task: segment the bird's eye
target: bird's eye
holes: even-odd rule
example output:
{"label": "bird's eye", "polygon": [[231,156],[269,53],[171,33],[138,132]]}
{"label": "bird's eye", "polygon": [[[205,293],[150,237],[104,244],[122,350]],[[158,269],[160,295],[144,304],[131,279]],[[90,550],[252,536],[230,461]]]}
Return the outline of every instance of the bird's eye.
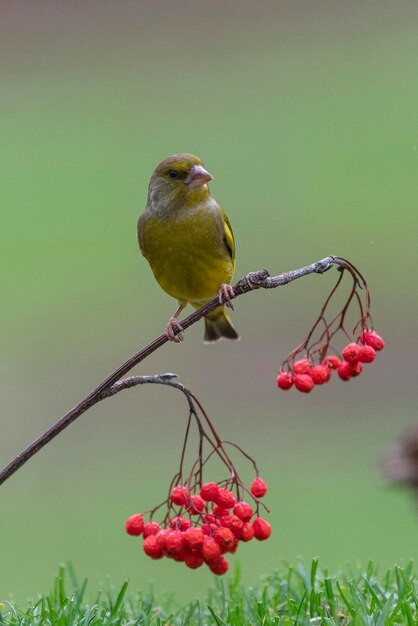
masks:
{"label": "bird's eye", "polygon": [[175,170],[170,170],[169,169],[168,174],[170,177],[170,178],[175,179],[179,178],[179,172]]}

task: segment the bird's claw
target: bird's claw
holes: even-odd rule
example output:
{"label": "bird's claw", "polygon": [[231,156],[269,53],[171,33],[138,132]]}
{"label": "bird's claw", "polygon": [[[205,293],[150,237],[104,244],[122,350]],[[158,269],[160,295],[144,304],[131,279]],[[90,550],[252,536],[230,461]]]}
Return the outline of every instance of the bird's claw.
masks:
{"label": "bird's claw", "polygon": [[[169,340],[178,343],[184,340],[183,328],[175,317],[171,317],[167,324],[166,329],[166,334]],[[176,335],[176,329],[178,332]]]}
{"label": "bird's claw", "polygon": [[234,306],[231,300],[235,295],[234,291],[231,285],[227,284],[222,284],[219,290],[218,295],[219,304],[224,305],[234,310]]}

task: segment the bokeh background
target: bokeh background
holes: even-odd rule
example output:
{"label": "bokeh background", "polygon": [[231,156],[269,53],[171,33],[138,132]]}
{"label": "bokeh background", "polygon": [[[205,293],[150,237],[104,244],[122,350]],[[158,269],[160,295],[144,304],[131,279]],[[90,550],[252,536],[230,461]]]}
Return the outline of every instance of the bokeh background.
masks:
{"label": "bokeh background", "polygon": [[[203,324],[193,326],[180,346],[166,345],[137,369],[137,373],[177,372],[201,399],[223,436],[239,442],[257,458],[270,489],[268,500],[274,532],[270,542],[247,544],[231,561],[240,562],[245,583],[251,584],[283,562],[319,555],[322,565],[333,568],[374,558],[382,567],[416,556],[418,520],[411,496],[385,487],[376,464],[381,453],[416,416],[416,298],[418,163],[418,9],[415,1],[256,1],[12,1],[0,3],[1,113],[1,350],[0,355],[1,413],[0,464],[4,465],[139,347],[161,332],[174,304],[158,287],[136,245],[136,220],[145,203],[148,180],[156,164],[172,152],[187,151],[199,154],[215,177],[211,190],[229,213],[237,243],[237,277],[264,266],[276,274],[334,253],[348,257],[364,272],[371,286],[375,324],[388,343],[384,354],[360,378],[348,384],[338,381],[309,395],[278,393],[274,381],[281,360],[304,336],[336,276],[309,277],[284,289],[248,295],[237,301],[234,321],[243,338],[239,343],[202,344]],[[71,560],[80,577],[88,576],[93,586],[108,575],[117,583],[129,577],[133,589],[154,587],[183,601],[204,593],[213,578],[205,571],[191,572],[170,562],[151,562],[122,528],[126,517],[161,500],[176,466],[186,416],[183,399],[172,390],[147,387],[125,393],[94,407],[3,485],[0,492],[0,593],[21,601],[48,589],[59,564]]]}

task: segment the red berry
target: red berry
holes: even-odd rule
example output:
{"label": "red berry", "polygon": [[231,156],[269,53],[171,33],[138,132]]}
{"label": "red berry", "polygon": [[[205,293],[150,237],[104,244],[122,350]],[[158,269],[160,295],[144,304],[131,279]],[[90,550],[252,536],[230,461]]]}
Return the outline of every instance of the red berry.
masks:
{"label": "red berry", "polygon": [[221,557],[208,563],[209,569],[216,575],[221,575],[225,574],[228,570],[229,566],[229,564],[225,557],[221,556]]}
{"label": "red berry", "polygon": [[253,525],[254,535],[256,539],[261,541],[269,538],[271,534],[272,529],[270,524],[264,519],[259,517],[254,520]]}
{"label": "red berry", "polygon": [[203,484],[200,490],[200,495],[202,499],[208,502],[216,502],[216,498],[219,489],[218,485],[214,482],[209,482],[204,484]]}
{"label": "red berry", "polygon": [[245,542],[247,542],[254,538],[254,531],[253,527],[249,522],[245,522],[241,531],[241,534],[240,539]]}
{"label": "red berry", "polygon": [[217,516],[222,517],[229,514],[229,510],[226,508],[222,507],[218,505],[215,505],[212,511],[213,516]]}
{"label": "red berry", "polygon": [[215,524],[211,524],[205,523],[201,525],[201,529],[204,535],[207,536],[214,536],[215,532],[218,527],[219,526]]}
{"label": "red berry", "polygon": [[171,493],[171,498],[172,502],[176,505],[184,505],[190,500],[190,496],[188,488],[184,486],[179,485],[179,486],[174,487]]}
{"label": "red berry", "polygon": [[221,548],[217,542],[214,538],[209,536],[205,536],[202,549],[202,555],[206,562],[209,562],[220,557],[221,555]]}
{"label": "red berry", "polygon": [[379,351],[383,349],[385,345],[384,341],[381,336],[379,336],[375,331],[365,330],[360,334],[360,340],[362,343],[372,347],[374,350]]}
{"label": "red berry", "polygon": [[358,362],[359,358],[359,353],[360,347],[355,343],[349,343],[344,349],[342,352],[342,357],[343,355],[344,360],[351,364],[354,364]]}
{"label": "red berry", "polygon": [[229,553],[234,554],[235,554],[238,548],[239,544],[239,539],[235,536],[234,535],[234,540],[232,544],[228,550]]}
{"label": "red berry", "polygon": [[156,535],[161,529],[160,525],[158,523],[154,522],[150,522],[144,526],[143,535],[144,533],[144,538],[146,538],[152,535]]}
{"label": "red berry", "polygon": [[143,548],[144,552],[153,559],[157,560],[163,558],[163,552],[157,543],[157,539],[156,535],[151,535],[144,539]]}
{"label": "red berry", "polygon": [[168,554],[172,556],[179,555],[183,551],[184,545],[184,534],[179,530],[175,530],[168,533],[165,538],[166,549]]}
{"label": "red berry", "polygon": [[221,525],[231,530],[235,537],[239,537],[244,523],[242,519],[235,515],[229,515],[221,518]]}
{"label": "red berry", "polygon": [[229,509],[235,506],[236,500],[232,492],[227,489],[220,488],[216,497],[216,502],[218,506],[224,508]]}
{"label": "red berry", "polygon": [[376,357],[376,352],[374,348],[368,345],[365,345],[360,347],[359,354],[359,361],[363,363],[369,363],[373,361]]}
{"label": "red berry", "polygon": [[296,361],[293,366],[293,371],[297,374],[309,374],[311,366],[310,360],[306,358]]}
{"label": "red berry", "polygon": [[186,518],[179,516],[174,516],[170,521],[170,528],[174,530],[177,529],[184,531],[191,527],[191,521]]}
{"label": "red berry", "polygon": [[262,478],[258,477],[256,477],[251,484],[250,489],[250,491],[253,496],[257,498],[261,498],[262,497],[266,494],[267,490],[267,486],[265,482]]}
{"label": "red berry", "polygon": [[385,343],[382,337],[373,331],[373,340],[372,344],[370,343],[370,339],[367,345],[371,345],[377,352],[383,349],[385,345]]}
{"label": "red berry", "polygon": [[196,569],[200,567],[204,563],[204,559],[202,555],[195,553],[187,553],[184,559],[184,564],[191,569]]}
{"label": "red berry", "polygon": [[190,499],[190,500],[186,506],[186,510],[189,514],[194,515],[196,515],[200,513],[204,510],[205,506],[205,502],[201,497],[200,495],[192,495]]}
{"label": "red berry", "polygon": [[346,381],[351,379],[352,375],[352,367],[348,362],[344,361],[343,361],[338,368],[338,375],[341,379]]}
{"label": "red berry", "polygon": [[245,522],[249,521],[253,515],[253,511],[250,505],[243,501],[239,501],[235,506],[233,510],[234,514],[238,517]]}
{"label": "red berry", "polygon": [[300,391],[304,393],[309,393],[313,389],[314,385],[313,379],[310,375],[304,374],[299,374],[295,376],[294,381],[295,387]]}
{"label": "red berry", "polygon": [[139,536],[143,532],[145,524],[143,517],[139,514],[134,514],[127,519],[125,523],[125,527],[126,531],[129,535],[135,536]]}
{"label": "red berry", "polygon": [[293,377],[291,373],[287,372],[281,371],[278,376],[277,379],[277,383],[278,387],[284,390],[286,390],[290,389],[293,385]]}
{"label": "red berry", "polygon": [[322,363],[324,365],[328,365],[329,368],[334,369],[338,369],[338,368],[341,363],[340,359],[336,356],[332,355],[327,355]]}
{"label": "red berry", "polygon": [[162,529],[160,532],[155,535],[151,535],[156,537],[156,543],[163,555],[166,555],[167,553],[166,539],[168,535],[171,531],[168,529]]}
{"label": "red berry", "polygon": [[204,539],[204,535],[201,528],[191,527],[184,532],[184,540],[186,547],[191,550],[198,551],[202,547]]}
{"label": "red berry", "polygon": [[355,364],[351,365],[351,375],[352,377],[356,377],[361,374],[361,373],[363,370],[363,364],[362,362],[358,362]]}
{"label": "red berry", "polygon": [[176,554],[171,556],[169,554],[169,558],[172,558],[174,561],[179,562],[184,562],[187,555],[189,554],[193,554],[195,553],[190,553],[185,550],[185,548],[184,547],[181,551]]}
{"label": "red berry", "polygon": [[331,372],[328,366],[321,365],[313,366],[310,371],[310,375],[315,385],[321,385],[329,381],[331,377]]}
{"label": "red berry", "polygon": [[218,527],[215,532],[215,539],[220,547],[222,552],[226,552],[231,546],[234,542],[234,536],[232,532],[229,528],[223,527]]}

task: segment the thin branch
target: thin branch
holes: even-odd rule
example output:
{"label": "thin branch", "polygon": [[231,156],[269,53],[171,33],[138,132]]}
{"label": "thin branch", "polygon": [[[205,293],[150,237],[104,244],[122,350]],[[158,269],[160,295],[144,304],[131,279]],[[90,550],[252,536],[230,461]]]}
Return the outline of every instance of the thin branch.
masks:
{"label": "thin branch", "polygon": [[[4,482],[42,448],[97,402],[131,386],[148,383],[168,384],[181,390],[186,394],[190,407],[191,398],[186,392],[186,388],[180,383],[173,380],[174,375],[133,377],[121,380],[130,370],[144,360],[168,341],[166,334],[162,334],[137,352],[118,368],[83,399],[24,450],[0,472],[0,485]],[[335,256],[329,256],[310,265],[272,277],[266,269],[250,273],[233,286],[235,298],[254,290],[261,289],[270,289],[289,284],[299,278],[312,274],[323,274],[334,266],[338,266],[341,270],[347,270],[354,276],[352,265],[345,259]],[[220,305],[217,297],[181,321],[181,326],[185,330],[214,310]]]}

